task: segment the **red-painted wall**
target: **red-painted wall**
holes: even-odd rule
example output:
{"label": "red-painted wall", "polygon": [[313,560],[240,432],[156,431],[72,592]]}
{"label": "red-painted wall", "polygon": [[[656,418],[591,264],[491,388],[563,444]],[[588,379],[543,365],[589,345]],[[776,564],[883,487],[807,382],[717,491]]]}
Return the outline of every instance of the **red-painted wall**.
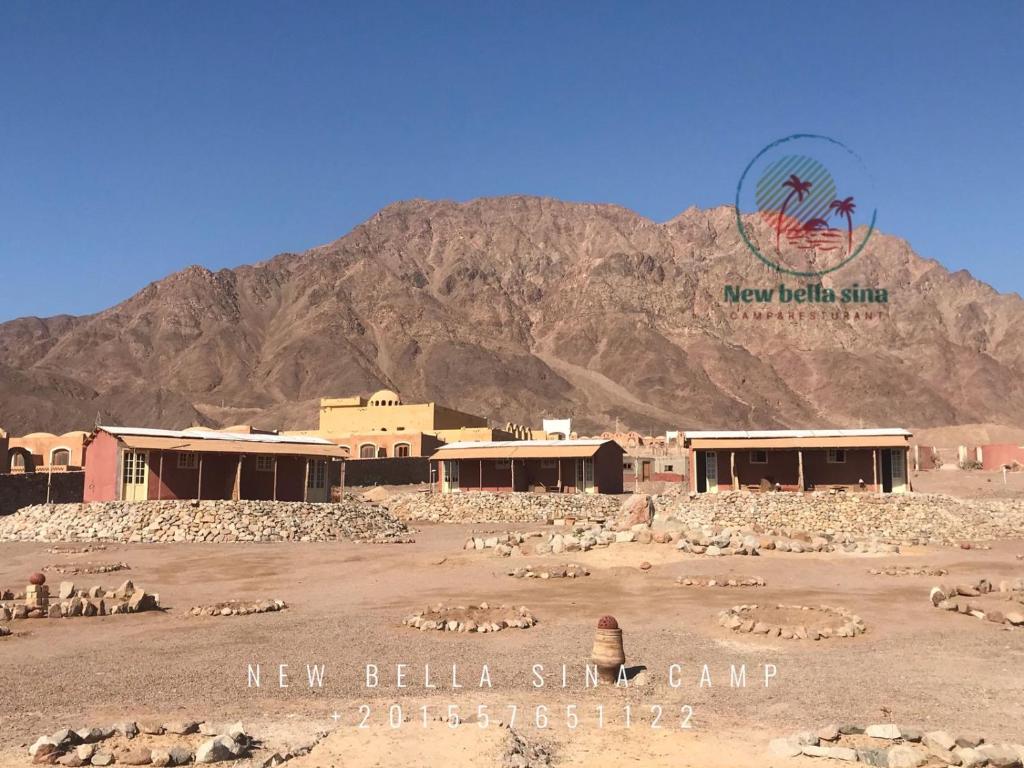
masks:
{"label": "red-painted wall", "polygon": [[83,497],[84,502],[97,501],[112,501],[118,498],[120,484],[118,458],[118,443],[115,437],[106,432],[99,431],[85,449],[84,459],[85,467],[85,483]]}
{"label": "red-painted wall", "polygon": [[1024,466],[1024,446],[1009,444],[991,444],[982,446],[983,470],[998,471],[1005,465],[1013,465],[1015,462]]}

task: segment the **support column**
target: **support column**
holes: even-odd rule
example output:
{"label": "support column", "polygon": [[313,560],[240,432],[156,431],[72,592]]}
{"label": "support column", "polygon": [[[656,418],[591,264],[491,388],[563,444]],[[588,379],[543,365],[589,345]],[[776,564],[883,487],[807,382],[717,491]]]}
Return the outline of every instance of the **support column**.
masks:
{"label": "support column", "polygon": [[162,481],[163,471],[164,451],[159,451],[158,470],[157,495],[157,501],[162,500]]}
{"label": "support column", "polygon": [[798,449],[798,489],[800,493],[804,492],[805,486],[804,476],[803,457],[802,449]]}
{"label": "support column", "polygon": [[877,448],[873,448],[872,451],[873,475],[873,485],[875,492],[880,492],[878,485],[878,453]]}
{"label": "support column", "polygon": [[236,461],[236,468],[234,481],[232,491],[232,500],[240,500],[240,489],[242,466],[243,454],[238,454]]}
{"label": "support column", "polygon": [[512,489],[511,487],[512,492],[515,492],[515,463],[514,458],[510,460],[511,478],[511,483]]}
{"label": "support column", "polygon": [[198,455],[197,487],[197,501],[201,501],[202,480],[203,458],[203,454],[201,451]]}
{"label": "support column", "polygon": [[478,490],[482,491],[483,486],[482,481],[483,464],[482,459],[479,462]]}
{"label": "support column", "polygon": [[277,492],[278,470],[278,457],[274,455],[273,464],[273,484],[272,495],[273,501],[277,501]]}
{"label": "support column", "polygon": [[562,477],[562,460],[560,457],[557,461],[557,481],[559,493],[563,492]]}
{"label": "support column", "polygon": [[906,492],[909,493],[913,491],[912,485],[910,468],[908,463],[910,450],[908,446],[906,450],[906,455],[904,465],[905,478]]}
{"label": "support column", "polygon": [[308,501],[308,486],[310,470],[310,459],[306,457],[305,463],[305,467],[303,487],[303,500],[304,502]]}
{"label": "support column", "polygon": [[735,473],[735,451],[730,451],[730,474],[731,486],[733,490],[738,490],[739,486],[738,479]]}

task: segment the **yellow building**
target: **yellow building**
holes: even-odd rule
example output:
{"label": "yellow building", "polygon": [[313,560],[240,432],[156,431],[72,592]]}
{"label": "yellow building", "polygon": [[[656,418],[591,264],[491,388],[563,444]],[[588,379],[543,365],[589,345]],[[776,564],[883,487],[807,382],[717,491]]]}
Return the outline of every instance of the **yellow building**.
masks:
{"label": "yellow building", "polygon": [[433,403],[404,403],[398,394],[390,390],[381,390],[366,398],[359,396],[320,399],[318,430],[289,433],[321,436],[347,448],[351,458],[369,458],[430,456],[440,445],[451,442],[507,440],[529,438],[528,430],[511,426],[503,430],[491,428],[487,418],[467,413]]}

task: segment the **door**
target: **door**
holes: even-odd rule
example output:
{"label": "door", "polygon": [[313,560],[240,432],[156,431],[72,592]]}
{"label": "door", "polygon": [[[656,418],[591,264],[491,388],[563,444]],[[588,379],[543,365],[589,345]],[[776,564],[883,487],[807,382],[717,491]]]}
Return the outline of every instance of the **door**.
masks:
{"label": "door", "polygon": [[717,459],[717,453],[714,451],[706,451],[705,473],[706,489],[708,493],[718,493],[718,479],[717,472],[718,468]]}
{"label": "door", "polygon": [[906,493],[906,457],[904,449],[891,449],[889,453],[890,455],[891,477],[891,489],[892,493]]}
{"label": "door", "polygon": [[577,460],[576,488],[577,492],[584,493],[594,493],[594,466],[592,458],[582,458]]}
{"label": "door", "polygon": [[641,479],[644,481],[649,481],[651,478],[651,461],[641,461],[642,471],[642,475]]}
{"label": "door", "polygon": [[444,460],[443,465],[442,492],[446,493],[459,490],[460,486],[459,469],[460,464],[458,460]]}
{"label": "door", "polygon": [[122,465],[122,490],[121,499],[127,501],[142,501],[148,499],[148,451],[125,450],[123,454]]}
{"label": "door", "polygon": [[325,502],[329,500],[330,492],[327,481],[327,460],[313,460],[308,460],[308,471],[306,495],[307,502]]}
{"label": "door", "polygon": [[692,473],[692,477],[696,480],[696,489],[697,493],[704,493],[707,491],[706,478],[706,456],[704,451],[698,451],[694,452],[696,467],[691,469]]}
{"label": "door", "polygon": [[881,484],[883,493],[891,493],[893,489],[893,484],[891,451],[888,449],[883,449],[880,456],[881,472]]}

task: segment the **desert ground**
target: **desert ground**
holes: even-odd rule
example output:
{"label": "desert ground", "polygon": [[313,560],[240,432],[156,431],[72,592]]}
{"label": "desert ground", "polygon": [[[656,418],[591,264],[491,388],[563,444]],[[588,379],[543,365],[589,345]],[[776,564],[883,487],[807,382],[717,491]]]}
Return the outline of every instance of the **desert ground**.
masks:
{"label": "desert ground", "polygon": [[[994,541],[990,550],[924,546],[889,555],[763,553],[760,557],[709,558],[681,553],[671,547],[636,543],[585,552],[512,559],[462,548],[471,530],[535,530],[538,526],[419,525],[413,543],[107,544],[105,549],[81,554],[54,554],[42,543],[0,543],[0,587],[24,587],[28,573],[56,563],[124,561],[131,570],[83,578],[50,573],[53,587],[62,579],[114,587],[126,577],[159,595],[164,610],[73,620],[15,622],[13,635],[0,639],[0,765],[30,765],[25,748],[41,734],[102,722],[190,719],[242,723],[265,744],[251,764],[275,751],[323,739],[294,766],[500,765],[509,723],[527,740],[548,749],[556,766],[810,766],[814,759],[769,756],[769,740],[832,723],[893,723],[1019,742],[1024,734],[1024,631],[933,608],[927,595],[934,584],[1020,578],[1024,541]],[[790,640],[732,633],[716,621],[720,609],[751,602],[843,606],[862,616],[868,632],[853,638]],[[539,620],[535,627],[487,634],[419,631],[401,624],[403,617],[434,603],[478,604],[527,606]],[[623,630],[630,685],[585,687],[584,666],[589,657],[597,618],[614,614]],[[189,616],[189,607],[226,600],[281,598],[289,607],[279,612],[227,617]],[[506,573],[518,564],[583,563],[592,575],[575,579],[516,579]],[[683,587],[675,582],[682,576],[764,577],[767,586],[744,588]],[[946,577],[870,575],[869,570],[889,565],[948,568]],[[730,666],[747,665],[747,687],[730,687]],[[323,687],[308,685],[306,665],[324,665]],[[366,686],[366,665],[379,668],[379,688]],[[406,664],[406,688],[395,686],[398,664]],[[249,669],[260,664],[261,686],[250,686]],[[668,684],[671,665],[681,665],[677,688]],[[534,664],[542,664],[543,687],[535,687]],[[570,730],[568,708],[574,704],[579,726]],[[538,706],[546,707],[547,727],[538,727]],[[462,721],[455,728],[447,721],[450,705]],[[492,687],[478,687],[485,664]],[[278,684],[281,665],[286,664],[287,688]],[[699,685],[705,664],[712,686]],[[764,686],[765,665],[777,674]],[[423,684],[427,664],[434,689]],[[685,729],[683,706],[693,707]]]}

